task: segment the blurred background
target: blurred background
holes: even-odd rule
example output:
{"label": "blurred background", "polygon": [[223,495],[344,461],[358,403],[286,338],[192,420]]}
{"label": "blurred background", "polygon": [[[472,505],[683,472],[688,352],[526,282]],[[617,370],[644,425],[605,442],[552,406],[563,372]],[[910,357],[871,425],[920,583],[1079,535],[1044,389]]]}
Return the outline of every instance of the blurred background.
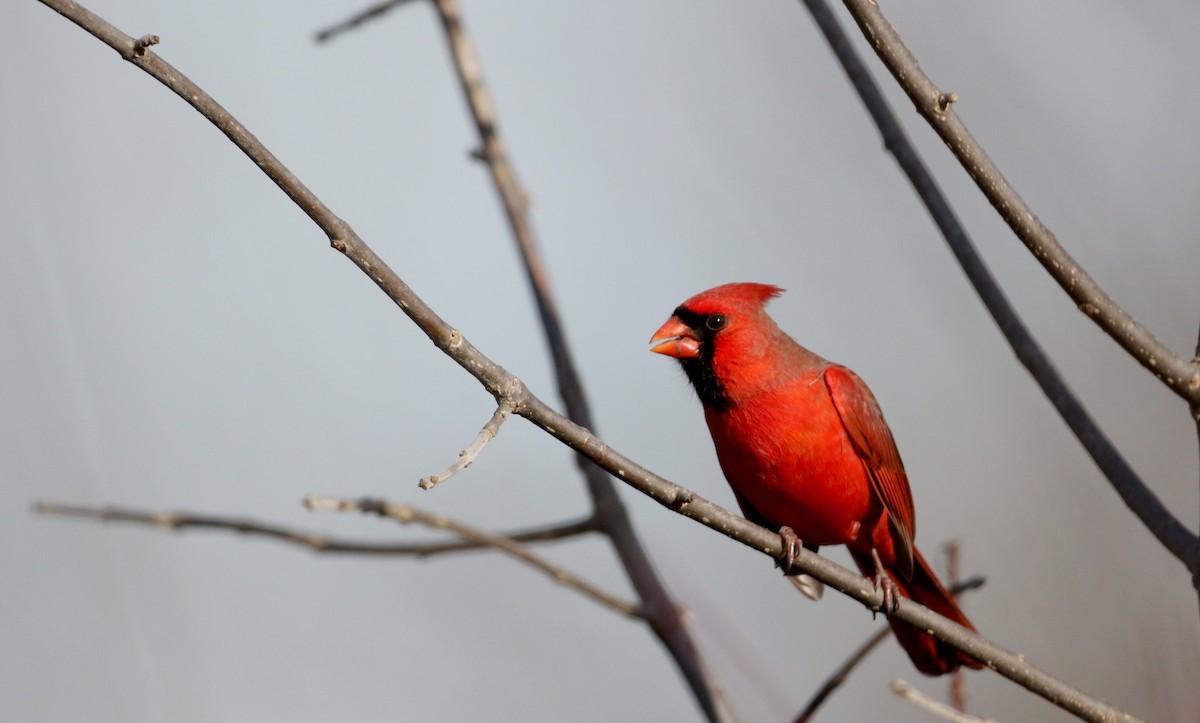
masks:
{"label": "blurred background", "polygon": [[[0,3],[0,212],[8,239],[0,248],[0,578],[0,718],[55,721],[696,720],[700,715],[661,645],[644,629],[492,552],[425,561],[336,557],[233,534],[169,532],[32,515],[35,499],[225,513],[375,540],[430,537],[374,518],[307,514],[298,503],[305,493],[388,496],[497,530],[582,516],[589,505],[569,452],[527,423],[514,419],[473,467],[429,493],[415,483],[448,464],[492,413],[492,398],[442,354],[218,131],[151,78],[38,2]],[[1086,691],[1153,721],[1200,720],[1200,618],[1187,573],[1133,518],[1029,379],[973,294],[799,2],[719,0],[461,3],[499,109],[501,131],[534,204],[532,214],[604,440],[659,473],[733,508],[696,401],[676,363],[647,353],[647,339],[683,298],[721,282],[750,279],[787,287],[772,313],[803,344],[860,372],[883,404],[914,484],[920,545],[941,568],[945,541],[961,541],[964,572],[990,581],[963,604],[983,634]],[[476,143],[432,8],[416,2],[324,46],[312,34],[362,8],[359,3],[93,1],[89,7],[130,35],[159,34],[157,52],[221,101],[451,323],[548,401],[559,403],[530,298],[486,171],[467,157]],[[1023,2],[891,4],[885,9],[935,82],[960,96],[955,109],[1062,243],[1118,301],[1173,349],[1190,354],[1200,318],[1196,45],[1196,3]],[[671,590],[694,615],[694,631],[734,708],[744,721],[786,720],[880,620],[837,593],[814,605],[781,580],[768,559],[623,488],[633,518]],[[1015,304],[1103,427],[1165,503],[1195,530],[1198,500],[1196,430],[1184,405],[1082,316],[998,218],[870,53],[871,66]],[[888,641],[826,706],[824,720],[928,720],[886,688],[898,676],[943,699],[947,682],[922,678]],[[1067,720],[1069,716],[989,671],[967,676],[970,711],[1002,720]],[[595,536],[541,551],[620,595],[633,596],[606,543]]]}

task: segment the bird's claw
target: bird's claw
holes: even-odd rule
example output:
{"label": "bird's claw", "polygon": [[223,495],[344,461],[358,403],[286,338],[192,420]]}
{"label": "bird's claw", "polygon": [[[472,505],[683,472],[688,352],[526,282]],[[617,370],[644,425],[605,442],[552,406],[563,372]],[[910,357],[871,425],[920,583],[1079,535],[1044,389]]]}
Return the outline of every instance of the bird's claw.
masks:
{"label": "bird's claw", "polygon": [[883,600],[878,610],[874,610],[873,614],[879,612],[889,615],[893,613],[898,609],[900,594],[898,587],[894,581],[888,576],[886,572],[880,572],[874,578],[875,589],[882,591]]}
{"label": "bird's claw", "polygon": [[801,541],[793,530],[787,526],[782,526],[778,532],[781,539],[782,551],[776,562],[776,567],[780,568],[786,577],[791,571],[796,558],[802,545]]}
{"label": "bird's claw", "polygon": [[875,590],[882,590],[882,601],[880,606],[877,610],[873,610],[873,616],[879,612],[890,615],[898,609],[899,601],[901,594],[898,586],[888,574],[879,557],[877,550],[872,549],[872,554],[876,567],[876,574],[873,579]]}

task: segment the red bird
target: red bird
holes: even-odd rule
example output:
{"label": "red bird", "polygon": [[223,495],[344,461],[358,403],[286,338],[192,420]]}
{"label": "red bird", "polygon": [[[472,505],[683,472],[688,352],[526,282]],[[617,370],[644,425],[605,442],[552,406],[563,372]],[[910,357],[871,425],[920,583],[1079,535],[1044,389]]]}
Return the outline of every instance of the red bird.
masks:
{"label": "red bird", "polygon": [[[787,573],[801,543],[814,552],[822,545],[845,544],[861,571],[885,592],[884,610],[894,609],[896,595],[907,597],[968,628],[974,629],[914,545],[915,520],[910,487],[895,443],[879,405],[865,383],[849,369],[821,358],[787,336],[765,312],[767,302],[784,291],[777,286],[736,282],[711,289],[686,300],[651,338],[652,351],[678,359],[701,401],[720,465],[746,518],[780,532],[785,551],[779,562]],[[897,639],[922,674],[941,675],[965,666],[980,669],[980,662],[900,620],[888,618]],[[811,597],[819,597],[819,582],[797,583]]]}

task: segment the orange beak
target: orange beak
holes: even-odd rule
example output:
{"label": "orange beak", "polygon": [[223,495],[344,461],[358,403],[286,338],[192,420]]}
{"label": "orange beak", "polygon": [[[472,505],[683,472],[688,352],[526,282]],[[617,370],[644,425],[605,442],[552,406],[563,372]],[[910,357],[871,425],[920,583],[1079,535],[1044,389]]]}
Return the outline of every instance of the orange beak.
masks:
{"label": "orange beak", "polygon": [[680,359],[699,358],[699,341],[689,326],[673,315],[651,338],[650,343],[654,345],[649,351]]}

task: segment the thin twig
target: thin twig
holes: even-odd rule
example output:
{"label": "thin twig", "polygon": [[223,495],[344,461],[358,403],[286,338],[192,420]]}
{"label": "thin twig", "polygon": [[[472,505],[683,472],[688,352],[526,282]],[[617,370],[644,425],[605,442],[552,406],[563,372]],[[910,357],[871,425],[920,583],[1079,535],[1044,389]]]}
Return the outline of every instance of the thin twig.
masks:
{"label": "thin twig", "polygon": [[438,530],[444,530],[470,542],[495,548],[542,572],[557,582],[573,589],[623,615],[637,619],[645,618],[640,607],[624,601],[536,554],[527,547],[511,539],[482,530],[451,519],[443,515],[430,513],[409,505],[376,498],[345,499],[310,494],[304,500],[305,507],[314,511],[354,511],[389,518],[406,525],[416,523]]}
{"label": "thin twig", "polygon": [[807,723],[830,695],[843,685],[851,672],[864,660],[885,640],[891,635],[891,626],[885,625],[875,632],[855,650],[823,684],[808,701],[805,707],[798,716],[794,719],[794,723]]}
{"label": "thin twig", "polygon": [[[830,676],[816,692],[812,695],[799,715],[794,719],[794,723],[808,723],[830,695],[843,685],[855,668],[881,643],[888,638],[892,631],[890,626],[885,625],[865,640]],[[949,592],[956,597],[965,592],[982,587],[987,579],[981,576],[974,576],[950,585]]]}
{"label": "thin twig", "polygon": [[1197,575],[1200,571],[1197,551],[1200,547],[1197,536],[1172,514],[1133,469],[1091,417],[1023,322],[984,262],[970,237],[896,118],[882,92],[837,21],[825,0],[803,0],[879,130],[885,144],[925,205],[970,282],[1018,358],[1125,503],[1167,550]]}
{"label": "thin twig", "polygon": [[[1197,592],[1198,596],[1198,603],[1200,603],[1200,541],[1197,541],[1193,557],[1192,578],[1194,588]],[[1200,440],[1200,404],[1191,405],[1190,411],[1197,426],[1197,432],[1198,440]],[[1200,365],[1200,333],[1198,333],[1198,338],[1193,363]]]}
{"label": "thin twig", "polygon": [[[958,585],[960,576],[960,545],[958,540],[953,539],[944,544],[947,560],[947,581],[952,590]],[[951,704],[956,711],[966,713],[966,698],[965,675],[963,669],[959,668],[952,674],[950,684],[950,694]]]}
{"label": "thin twig", "polygon": [[[251,536],[267,537],[305,547],[319,553],[367,555],[426,558],[446,554],[486,550],[492,546],[461,539],[447,542],[396,543],[353,540],[331,537],[318,532],[286,527],[244,518],[181,512],[163,512],[113,506],[94,507],[38,501],[34,504],[33,511],[39,514],[85,518],[102,521],[123,522],[154,526],[172,530],[203,529],[227,530]],[[522,543],[556,541],[596,531],[596,521],[590,517],[581,520],[509,532],[493,533],[501,537]]]}
{"label": "thin twig", "polygon": [[897,679],[891,682],[889,686],[892,692],[898,696],[906,699],[935,716],[954,723],[995,723],[992,719],[982,718],[957,711],[952,707],[932,699],[903,680]]}
{"label": "thin twig", "polygon": [[[558,389],[570,420],[591,431],[597,430],[583,386],[573,360],[548,277],[529,216],[529,194],[522,186],[499,133],[496,107],[484,81],[481,62],[463,23],[456,0],[434,0],[461,89],[479,137],[479,150],[473,155],[487,166],[523,262],[554,367]],[[649,559],[610,478],[598,467],[580,456],[578,462],[586,481],[596,517],[612,541],[616,553],[647,614],[650,626],[681,670],[702,710],[710,721],[732,721],[733,716],[682,619],[680,608],[673,600]]]}
{"label": "thin twig", "polygon": [[[210,121],[240,149],[327,235],[333,247],[353,262],[448,356],[478,381],[495,399],[510,398],[516,405],[515,412],[654,501],[776,560],[782,551],[779,534],[755,524],[650,471],[599,440],[590,431],[559,414],[526,388],[523,382],[482,353],[441,318],[371,250],[346,222],[336,216],[244,127],[202,89],[157,55],[133,56],[133,39],[71,0],[39,0],[118,52],[122,57],[161,82]],[[911,601],[902,600],[891,615],[932,634],[1063,709],[1092,722],[1135,721],[1135,717],[1119,711],[1035,667],[1024,658]],[[802,547],[793,567],[809,574],[873,610],[881,606],[881,595],[873,582]],[[652,619],[659,612],[647,610]]]}
{"label": "thin twig", "polygon": [[402,4],[409,2],[411,0],[384,0],[361,11],[341,22],[316,33],[315,38],[318,42],[325,42],[342,33],[357,27],[368,21],[383,15]]}
{"label": "thin twig", "polygon": [[938,100],[944,95],[925,74],[895,29],[886,18],[875,0],[843,0],[870,44],[923,116],[946,144],[1003,219],[1082,311],[1141,364],[1192,405],[1200,404],[1200,366],[1171,350],[1114,301],[1067,252],[1014,189],[949,105],[943,107]]}
{"label": "thin twig", "polygon": [[458,458],[447,468],[441,472],[421,479],[418,486],[422,489],[428,490],[472,464],[482,450],[498,433],[501,426],[511,413],[513,409],[512,403],[506,400],[498,405],[490,420],[486,423],[472,443],[465,449],[460,452]]}

